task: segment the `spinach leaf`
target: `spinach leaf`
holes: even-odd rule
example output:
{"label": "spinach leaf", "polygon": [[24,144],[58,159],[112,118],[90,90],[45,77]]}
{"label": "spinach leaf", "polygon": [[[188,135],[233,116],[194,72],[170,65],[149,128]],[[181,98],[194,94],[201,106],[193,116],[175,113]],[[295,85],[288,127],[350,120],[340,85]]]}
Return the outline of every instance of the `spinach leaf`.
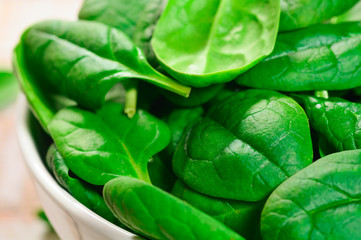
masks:
{"label": "spinach leaf", "polygon": [[279,27],[279,31],[284,31],[293,30],[299,28],[305,27],[313,24],[320,23],[330,18],[341,14],[348,10],[356,4],[360,0],[339,0],[335,1],[323,0],[281,0],[281,13]]}
{"label": "spinach leaf", "polygon": [[240,74],[253,66],[273,50],[278,28],[280,9],[280,3],[276,0],[258,0],[254,1],[240,0],[233,0],[229,1],[221,0],[210,1],[206,0],[170,0],[156,26],[151,43],[155,53],[162,66],[169,74],[184,84],[196,87],[203,87],[218,83],[230,81]]}
{"label": "spinach leaf", "polygon": [[355,21],[361,21],[361,13],[360,15],[361,9],[361,1],[357,1],[359,2],[356,4],[348,11],[339,16],[332,18],[331,21],[333,23],[337,23]]}
{"label": "spinach leaf", "polygon": [[361,149],[361,104],[351,102],[338,98],[327,99],[302,95],[298,95],[297,98],[302,103],[310,121],[310,126],[322,136],[332,147],[338,151]]}
{"label": "spinach leaf", "polygon": [[205,117],[189,126],[183,135],[174,155],[173,162],[173,169],[178,178],[188,186],[199,192],[216,197],[247,201],[255,201],[262,200],[287,178],[308,165],[312,162],[312,146],[310,132],[307,117],[302,108],[292,99],[282,94],[273,91],[263,90],[247,90],[232,94],[211,106]]}
{"label": "spinach leaf", "polygon": [[79,19],[90,20],[100,22],[116,28],[124,32],[135,44],[141,48],[151,65],[156,65],[156,59],[151,47],[150,42],[156,23],[162,12],[167,1],[168,0],[138,0],[134,1],[124,0],[85,0],[79,13]]}
{"label": "spinach leaf", "polygon": [[257,202],[246,202],[216,198],[196,192],[179,181],[177,181],[172,191],[172,194],[211,216],[223,223],[247,239],[260,239],[260,216],[265,201]]}
{"label": "spinach leaf", "polygon": [[329,155],[315,162],[306,168],[302,170],[281,184],[271,195],[267,201],[262,212],[261,223],[261,232],[264,240],[299,239],[361,239],[361,232],[359,227],[361,223],[361,183],[360,179],[361,175],[361,150],[351,150]]}
{"label": "spinach leaf", "polygon": [[317,25],[308,28],[279,35],[273,53],[252,69],[237,78],[239,84],[251,87],[287,91],[331,90],[339,90],[350,89],[361,85],[361,22],[350,23]]}
{"label": "spinach leaf", "polygon": [[4,108],[10,104],[16,99],[18,91],[18,87],[15,76],[8,71],[4,71],[0,70],[0,109]]}
{"label": "spinach leaf", "polygon": [[53,174],[59,184],[65,189],[75,198],[81,203],[99,215],[111,222],[121,226],[122,227],[126,227],[120,223],[117,219],[112,213],[106,204],[101,194],[96,191],[91,185],[75,177],[70,175],[70,170],[61,156],[59,152],[54,145],[51,145],[49,149],[46,157],[47,165],[49,169]]}
{"label": "spinach leaf", "polygon": [[27,63],[31,64],[31,68],[37,78],[41,79],[44,84],[49,83],[52,88],[56,89],[61,93],[77,101],[79,105],[91,109],[97,109],[101,107],[108,92],[116,83],[122,81],[125,86],[131,81],[135,79],[141,79],[184,96],[188,96],[190,89],[163,75],[155,70],[149,65],[140,49],[135,46],[124,33],[118,30],[99,23],[83,21],[76,22],[56,21],[47,21],[35,25],[31,27],[23,34],[22,39]]}
{"label": "spinach leaf", "polygon": [[104,187],[103,194],[105,201],[116,217],[124,224],[136,232],[146,236],[148,239],[168,239],[181,240],[185,239],[194,240],[242,240],[243,238],[216,220],[193,207],[181,200],[155,187],[137,179],[129,177],[122,176],[108,182]]}
{"label": "spinach leaf", "polygon": [[163,95],[172,103],[177,106],[184,107],[196,107],[203,104],[208,102],[222,90],[224,86],[224,84],[215,84],[210,86],[202,88],[192,88],[192,90],[188,98],[185,98],[181,96],[175,94],[168,91],[164,91]]}
{"label": "spinach leaf", "polygon": [[48,126],[50,134],[54,141],[67,166],[78,176],[89,183],[96,185],[103,185],[108,181],[120,175],[131,176],[149,182],[147,164],[149,159],[168,145],[170,138],[169,130],[165,123],[144,111],[140,110],[130,119],[122,113],[123,106],[115,103],[106,103],[96,114],[77,108],[68,108],[60,110],[55,116]]}

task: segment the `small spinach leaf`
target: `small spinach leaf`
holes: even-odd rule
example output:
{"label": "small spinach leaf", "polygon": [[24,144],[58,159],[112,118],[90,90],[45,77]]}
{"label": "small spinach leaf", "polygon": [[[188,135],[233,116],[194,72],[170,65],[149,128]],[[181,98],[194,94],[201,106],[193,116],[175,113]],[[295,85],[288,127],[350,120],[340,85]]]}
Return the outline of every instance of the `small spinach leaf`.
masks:
{"label": "small spinach leaf", "polygon": [[272,52],[277,34],[280,10],[280,4],[278,0],[257,0],[253,1],[239,0],[210,0],[170,0],[156,26],[152,40],[152,45],[155,53],[162,66],[169,74],[184,84],[196,87],[203,87],[218,83],[230,81],[238,75],[252,67],[263,58]]}
{"label": "small spinach leaf", "polygon": [[216,220],[181,200],[155,187],[137,179],[129,177],[122,176],[108,182],[104,187],[103,194],[105,201],[116,217],[125,225],[150,239],[168,239],[181,240],[185,239],[194,240],[242,240],[243,238]]}
{"label": "small spinach leaf", "polygon": [[322,90],[341,90],[350,89],[361,85],[361,22],[356,22],[352,23],[332,24],[317,25],[296,31],[279,34],[273,53],[256,66],[244,74],[240,75],[236,80],[239,84],[251,87],[277,90],[282,91],[299,91]]}
{"label": "small spinach leaf", "polygon": [[124,106],[114,103],[108,103],[95,114],[78,108],[68,108],[60,110],[49,124],[49,131],[59,151],[68,167],[78,176],[89,183],[96,185],[103,185],[108,181],[120,175],[131,176],[150,182],[147,169],[147,164],[150,158],[168,145],[170,138],[169,130],[165,123],[144,111],[140,110],[136,113],[132,119],[127,118],[122,112]]}
{"label": "small spinach leaf", "polygon": [[351,150],[329,155],[313,163],[290,178],[280,185],[271,195],[267,201],[262,212],[261,223],[261,232],[264,240],[287,240],[291,239],[295,240],[306,239],[361,239],[361,233],[360,229],[361,219],[361,154],[361,150]]}
{"label": "small spinach leaf", "polygon": [[7,71],[1,71],[0,69],[0,109],[1,109],[7,106],[12,103],[16,99],[17,95],[19,89],[15,78],[14,75]]}
{"label": "small spinach leaf", "polygon": [[264,199],[276,187],[290,176],[312,163],[312,146],[309,126],[306,114],[301,107],[292,99],[282,94],[273,91],[261,90],[246,90],[228,96],[211,106],[204,118],[189,126],[183,135],[174,155],[173,162],[173,169],[178,178],[196,191],[216,197],[247,201],[256,201]]}

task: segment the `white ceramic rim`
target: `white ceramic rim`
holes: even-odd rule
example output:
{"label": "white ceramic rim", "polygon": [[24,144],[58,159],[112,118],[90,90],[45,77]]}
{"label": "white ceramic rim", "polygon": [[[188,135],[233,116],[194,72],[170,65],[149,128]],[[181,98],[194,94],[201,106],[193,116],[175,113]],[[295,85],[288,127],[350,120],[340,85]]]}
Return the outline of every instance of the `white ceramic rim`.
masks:
{"label": "white ceramic rim", "polygon": [[119,227],[96,214],[79,202],[59,185],[45,167],[37,150],[31,135],[30,129],[28,125],[29,109],[23,99],[21,99],[19,109],[17,124],[17,136],[24,159],[28,168],[37,182],[51,197],[53,201],[59,205],[71,216],[78,220],[83,222],[96,231],[110,233],[105,235],[123,237],[127,237],[139,239],[139,237]]}

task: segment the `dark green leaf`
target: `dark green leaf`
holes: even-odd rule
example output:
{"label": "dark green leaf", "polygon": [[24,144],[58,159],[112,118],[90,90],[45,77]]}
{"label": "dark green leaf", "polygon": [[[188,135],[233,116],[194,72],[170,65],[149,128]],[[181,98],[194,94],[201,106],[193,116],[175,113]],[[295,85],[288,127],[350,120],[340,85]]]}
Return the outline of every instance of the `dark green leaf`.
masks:
{"label": "dark green leaf", "polygon": [[280,34],[277,39],[276,45],[273,53],[256,66],[236,79],[238,83],[249,87],[270,89],[284,91],[334,90],[339,90],[350,89],[361,85],[361,22],[355,22],[352,23],[316,25],[301,30]]}
{"label": "dark green leaf", "polygon": [[252,67],[263,58],[272,52],[277,34],[280,10],[280,4],[278,0],[257,0],[253,1],[239,0],[224,1],[220,0],[187,0],[170,0],[157,24],[152,40],[153,49],[158,59],[167,72],[182,83],[196,87],[203,87],[218,83],[230,81],[238,75]]}
{"label": "dark green leaf", "polygon": [[204,118],[189,126],[185,132],[173,158],[173,169],[177,176],[185,183],[196,191],[216,197],[247,201],[256,201],[261,200],[271,193],[273,189],[289,177],[312,162],[312,146],[310,132],[307,117],[303,110],[294,100],[277,92],[264,90],[248,90],[232,94],[212,106]]}
{"label": "dark green leaf", "polygon": [[105,186],[103,192],[104,198],[109,207],[122,223],[135,231],[145,236],[150,239],[197,240],[242,240],[243,238],[216,220],[193,207],[181,200],[161,190],[135,178],[121,176],[108,182]]}
{"label": "dark green leaf", "polygon": [[171,169],[165,163],[168,159],[163,160],[162,161],[158,155],[155,155],[149,160],[148,165],[148,171],[151,182],[154,186],[158,187],[163,190],[167,192],[170,192],[176,180],[176,178],[174,174]]}
{"label": "dark green leaf", "polygon": [[329,155],[317,161],[293,176],[280,185],[271,195],[267,201],[263,210],[261,220],[261,229],[263,240],[297,240],[306,239],[310,240],[327,239],[346,239],[354,240],[361,239],[361,233],[360,229],[361,219],[361,150],[352,150]]}

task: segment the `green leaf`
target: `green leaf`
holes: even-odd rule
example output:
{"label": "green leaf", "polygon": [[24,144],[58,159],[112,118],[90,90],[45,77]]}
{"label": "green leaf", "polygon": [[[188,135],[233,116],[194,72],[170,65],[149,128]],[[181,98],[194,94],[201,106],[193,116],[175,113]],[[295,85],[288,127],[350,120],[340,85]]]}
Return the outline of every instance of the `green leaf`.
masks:
{"label": "green leaf", "polygon": [[243,238],[216,220],[193,207],[181,200],[165,192],[142,181],[129,177],[122,176],[112,180],[105,185],[103,192],[104,198],[109,207],[121,222],[136,232],[150,239],[199,240],[242,240]]}
{"label": "green leaf", "polygon": [[95,21],[103,23],[116,28],[124,32],[138,46],[142,49],[150,64],[156,65],[156,59],[150,44],[150,42],[156,23],[164,8],[166,0],[138,0],[134,1],[124,0],[85,0],[79,13],[79,18],[81,19]]}
{"label": "green leaf", "polygon": [[148,160],[154,155],[163,149],[168,145],[170,138],[169,130],[165,123],[144,111],[140,110],[136,113],[132,119],[123,114],[123,106],[115,103],[108,103],[95,114],[78,108],[69,108],[59,111],[55,116],[49,125],[49,131],[59,151],[68,167],[78,176],[89,183],[96,185],[103,185],[108,181],[121,175],[135,177],[143,180],[149,182],[147,167]]}
{"label": "green leaf", "polygon": [[287,31],[305,27],[313,24],[320,23],[333,17],[341,14],[348,10],[356,4],[360,0],[338,0],[334,1],[326,0],[281,0],[281,14],[279,26],[279,31]]}
{"label": "green leaf", "polygon": [[197,191],[211,196],[223,198],[247,201],[256,201],[264,199],[275,188],[286,179],[312,162],[312,146],[310,132],[307,117],[302,108],[292,99],[282,94],[273,91],[261,90],[246,90],[228,96],[211,106],[204,118],[189,126],[183,135],[173,158],[173,169],[178,178],[187,185]]}
{"label": "green leaf", "polygon": [[282,91],[299,91],[322,90],[339,90],[350,89],[361,85],[361,22],[352,23],[316,25],[301,30],[279,34],[273,53],[256,66],[244,74],[239,76],[236,81],[242,85],[257,88],[270,89]]}
{"label": "green leaf", "polygon": [[171,169],[165,163],[168,159],[163,160],[157,155],[155,155],[149,160],[148,165],[148,171],[149,175],[152,185],[153,185],[167,192],[170,192],[176,180],[176,178],[174,174]]}
{"label": "green leaf", "polygon": [[311,127],[335,149],[338,151],[361,149],[361,104],[351,102],[338,98],[327,99],[303,95],[299,95],[295,97],[302,103],[310,121]]}
{"label": "green leaf", "polygon": [[7,71],[4,71],[0,70],[0,109],[4,108],[13,102],[14,102],[17,96],[18,92],[19,89],[15,78],[13,74]]}
{"label": "green leaf", "polygon": [[216,198],[196,192],[179,181],[177,181],[172,191],[172,194],[211,216],[224,224],[247,239],[260,239],[260,217],[264,202],[246,202]]}
{"label": "green leaf", "polygon": [[280,9],[280,4],[278,0],[258,0],[254,1],[240,0],[216,0],[212,1],[206,0],[170,0],[156,26],[152,40],[152,45],[157,58],[168,73],[182,83],[195,87],[204,87],[213,84],[226,82],[230,81],[253,66],[263,58],[273,51],[278,28]]}
{"label": "green leaf", "polygon": [[333,23],[337,23],[355,21],[361,21],[361,13],[360,15],[361,9],[361,1],[358,0],[358,3],[356,4],[348,11],[339,16],[332,18],[331,21]]}
{"label": "green leaf", "polygon": [[58,21],[46,21],[35,25],[29,28],[22,36],[22,42],[24,47],[26,60],[30,66],[36,77],[49,86],[50,89],[54,89],[76,101],[82,106],[91,109],[97,109],[101,107],[108,92],[116,83],[122,81],[123,85],[127,86],[127,82],[140,79],[185,96],[189,95],[190,89],[163,75],[155,70],[149,65],[140,49],[136,47],[124,33],[114,28],[99,23],[83,21],[74,22]]}
{"label": "green leaf", "polygon": [[361,239],[361,232],[359,227],[361,223],[361,150],[352,150],[329,155],[317,161],[293,176],[280,185],[271,195],[267,201],[263,210],[261,220],[261,232],[264,240],[295,240],[308,239],[312,240],[321,239]]}
{"label": "green leaf", "polygon": [[48,151],[46,159],[48,168],[52,172],[56,179],[59,184],[65,189],[76,199],[81,203],[99,215],[111,222],[124,227],[117,219],[112,213],[106,204],[101,194],[94,189],[91,185],[75,177],[70,175],[70,170],[61,156],[59,152],[53,144]]}

